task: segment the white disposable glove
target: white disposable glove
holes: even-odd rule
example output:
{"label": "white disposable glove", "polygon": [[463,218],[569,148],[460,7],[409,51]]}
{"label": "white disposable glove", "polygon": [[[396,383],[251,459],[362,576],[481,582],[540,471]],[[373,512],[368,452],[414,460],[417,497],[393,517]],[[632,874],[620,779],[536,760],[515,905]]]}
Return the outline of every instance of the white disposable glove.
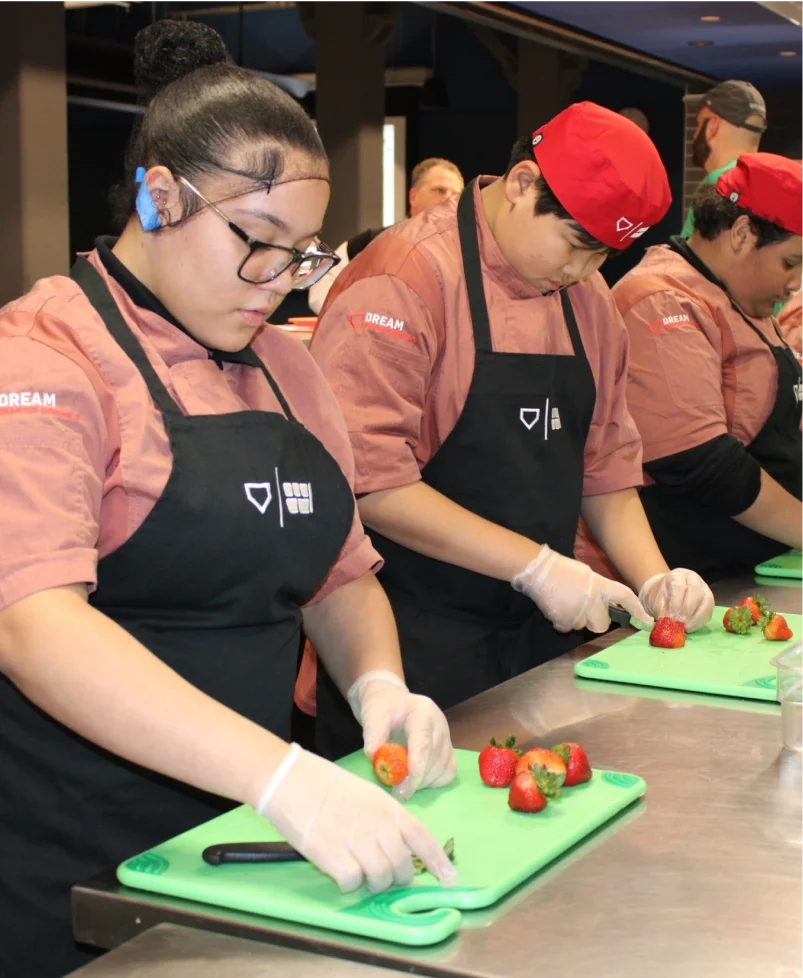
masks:
{"label": "white disposable glove", "polygon": [[655,575],[646,581],[639,592],[639,599],[654,618],[667,617],[685,623],[687,632],[692,632],[702,627],[711,619],[715,604],[713,593],[706,583],[697,573],[687,569],[678,568],[669,572]]}
{"label": "white disposable glove", "polygon": [[293,744],[266,787],[256,810],[271,822],[290,844],[316,866],[335,880],[342,892],[350,892],[359,888],[363,881],[371,892],[382,892],[393,884],[408,885],[413,879],[412,853],[416,855],[433,875],[446,885],[457,884],[457,874],[442,847],[426,828],[384,790]]}
{"label": "white disposable glove", "polygon": [[407,743],[409,776],[393,790],[394,795],[401,801],[407,800],[420,788],[445,786],[453,780],[457,769],[447,721],[443,713],[430,698],[411,693],[401,679],[390,671],[374,670],[361,675],[347,692],[347,699],[356,718],[363,728],[365,754],[371,759],[382,745],[393,738]]}
{"label": "white disposable glove", "polygon": [[511,583],[514,589],[524,593],[535,603],[557,631],[564,633],[585,627],[594,632],[604,633],[610,625],[609,604],[619,605],[639,620],[651,623],[651,618],[632,590],[625,585],[596,574],[584,563],[564,556],[554,551],[547,545],[543,545],[538,555]]}

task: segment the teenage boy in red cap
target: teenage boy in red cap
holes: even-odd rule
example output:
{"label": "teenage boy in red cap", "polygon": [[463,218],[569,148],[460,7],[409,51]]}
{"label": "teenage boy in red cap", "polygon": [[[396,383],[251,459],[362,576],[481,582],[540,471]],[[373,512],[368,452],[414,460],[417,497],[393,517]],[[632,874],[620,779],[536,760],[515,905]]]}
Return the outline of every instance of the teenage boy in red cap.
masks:
{"label": "teenage boy in red cap", "polygon": [[[670,201],[667,177],[653,142],[633,122],[591,103],[575,104],[515,146],[505,177],[479,177],[460,196],[394,228],[370,245],[335,283],[310,347],[344,410],[355,454],[360,513],[386,563],[380,577],[396,613],[408,686],[449,707],[584,642],[583,627],[601,633],[609,627],[609,603],[619,604],[641,620],[671,614],[697,629],[709,619],[714,600],[702,579],[684,570],[670,572],[652,537],[635,488],[641,484],[641,445],[625,403],[627,337],[599,268],[610,253],[627,247],[666,214]],[[324,673],[318,683],[318,747],[332,756],[355,744],[358,730],[334,685]],[[638,595],[571,558],[581,511]]]}
{"label": "teenage boy in red cap", "polygon": [[613,293],[630,335],[628,404],[644,442],[644,468],[649,484],[640,495],[654,534],[668,562],[678,561],[709,577],[752,566],[801,543],[801,368],[771,315],[776,302],[783,301],[801,285],[801,223],[803,171],[799,163],[768,153],[740,155],[735,167],[698,190],[694,205],[695,230],[688,242],[672,237],[668,245],[650,248],[641,263],[617,284]]}

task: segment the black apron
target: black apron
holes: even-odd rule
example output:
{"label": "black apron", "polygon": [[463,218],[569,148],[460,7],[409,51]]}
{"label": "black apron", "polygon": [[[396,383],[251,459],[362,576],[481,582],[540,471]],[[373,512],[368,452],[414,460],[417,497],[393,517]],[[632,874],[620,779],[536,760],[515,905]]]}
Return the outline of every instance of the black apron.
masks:
{"label": "black apron", "polygon": [[[464,191],[458,204],[458,224],[475,346],[475,367],[465,406],[453,430],[423,470],[421,480],[459,505],[493,522],[572,557],[583,491],[584,449],[596,401],[596,388],[567,291],[559,295],[574,354],[561,356],[494,352],[483,282],[472,183]],[[411,691],[430,696],[445,709],[563,653],[587,640],[583,631],[560,635],[529,598],[513,589],[510,584],[419,554],[372,532],[372,541],[386,561],[379,577],[389,597],[398,623],[405,675]],[[323,756],[336,757],[360,745],[361,731],[324,668],[319,669],[316,743]]]}
{"label": "black apron", "polygon": [[[694,570],[710,581],[732,572],[751,571],[754,566],[788,550],[788,546],[745,527],[721,512],[687,497],[671,494],[656,484],[642,489],[641,499],[659,547],[670,567],[682,566]],[[776,328],[782,346],[775,346],[728,296],[732,307],[770,350],[776,365],[778,381],[776,400],[763,427],[746,449],[762,468],[796,498],[801,500],[803,456],[800,427],[801,419],[801,364]],[[723,285],[680,238],[673,237],[669,243],[671,249],[682,256],[698,271],[725,292]]]}
{"label": "black apron", "polygon": [[[314,593],[337,558],[351,527],[354,505],[351,489],[333,457],[294,417],[271,375],[252,351],[245,351],[273,389],[285,415],[253,410],[221,415],[184,416],[171,398],[123,318],[100,275],[82,258],[71,272],[117,342],[140,370],[166,427],[174,463],[166,487],[147,519],[125,544],[99,562],[97,588],[89,600],[198,689],[285,739],[289,736],[301,617],[300,606]],[[34,707],[9,681],[1,680],[0,694],[3,740],[0,750],[0,867],[0,974],[5,978],[57,978],[90,959],[74,947],[71,936],[70,885],[234,807],[231,801],[201,792],[120,759],[79,737]]]}

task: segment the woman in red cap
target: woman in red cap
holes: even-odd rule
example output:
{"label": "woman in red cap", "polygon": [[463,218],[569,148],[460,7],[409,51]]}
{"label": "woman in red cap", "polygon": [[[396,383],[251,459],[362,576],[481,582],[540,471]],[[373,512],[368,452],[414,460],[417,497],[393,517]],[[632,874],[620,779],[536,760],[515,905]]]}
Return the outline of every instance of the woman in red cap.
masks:
{"label": "woman in red cap", "polygon": [[[479,177],[460,196],[389,230],[352,263],[331,291],[311,347],[345,412],[355,456],[360,513],[386,563],[380,577],[397,616],[407,683],[446,708],[579,645],[587,629],[601,633],[609,627],[609,603],[618,603],[639,618],[672,614],[693,629],[707,622],[714,601],[702,579],[683,570],[670,572],[651,535],[635,487],[641,484],[640,442],[625,405],[627,335],[598,269],[612,251],[622,250],[664,216],[671,201],[666,175],[653,142],[631,121],[591,103],[575,104],[515,146],[505,177]],[[322,670],[318,684],[318,747],[335,755],[357,743],[359,733],[331,679]],[[580,511],[608,546],[623,576],[637,591],[597,575],[571,556]]]}
{"label": "woman in red cap", "polygon": [[640,495],[657,541],[669,563],[679,561],[709,578],[756,564],[801,543],[801,368],[772,316],[774,306],[801,286],[801,164],[772,154],[746,154],[712,186],[700,187],[694,205],[695,232],[687,242],[673,237],[667,245],[649,249],[642,262],[618,283],[613,294],[631,336],[628,403],[644,442],[644,470],[651,484]]}

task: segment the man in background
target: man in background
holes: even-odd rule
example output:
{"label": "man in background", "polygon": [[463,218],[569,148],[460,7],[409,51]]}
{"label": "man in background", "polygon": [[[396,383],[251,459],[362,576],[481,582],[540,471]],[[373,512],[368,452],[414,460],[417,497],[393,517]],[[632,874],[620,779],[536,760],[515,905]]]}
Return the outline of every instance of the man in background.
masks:
{"label": "man in background", "polygon": [[[409,210],[411,217],[461,192],[464,186],[464,180],[458,167],[449,160],[435,157],[423,160],[414,167],[411,177],[411,185],[408,196]],[[308,291],[308,303],[314,313],[319,314],[330,289],[338,276],[345,268],[384,228],[364,230],[335,249],[342,261]]]}
{"label": "man in background", "polygon": [[[747,81],[729,80],[717,85],[702,96],[693,143],[693,163],[707,171],[703,183],[715,184],[720,176],[734,166],[739,155],[758,151],[761,137],[767,126],[767,115],[765,102],[760,92]],[[682,238],[689,238],[695,229],[691,207],[681,234]],[[697,99],[696,94],[684,98],[689,101]]]}

